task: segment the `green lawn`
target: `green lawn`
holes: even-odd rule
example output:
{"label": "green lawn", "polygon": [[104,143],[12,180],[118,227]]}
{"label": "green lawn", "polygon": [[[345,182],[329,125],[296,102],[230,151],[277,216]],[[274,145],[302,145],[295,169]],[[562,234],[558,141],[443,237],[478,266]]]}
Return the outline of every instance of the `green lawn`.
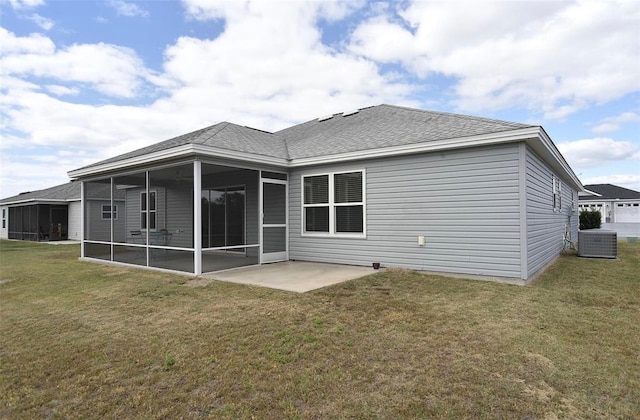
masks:
{"label": "green lawn", "polygon": [[100,418],[428,418],[432,417],[569,418],[640,418],[640,244],[620,243],[618,260],[580,259],[574,256],[563,256],[533,286],[523,287],[416,274],[408,271],[392,270],[303,295],[248,286],[214,282],[205,286],[193,286],[185,277],[76,261],[79,247],[0,241],[0,418]]}

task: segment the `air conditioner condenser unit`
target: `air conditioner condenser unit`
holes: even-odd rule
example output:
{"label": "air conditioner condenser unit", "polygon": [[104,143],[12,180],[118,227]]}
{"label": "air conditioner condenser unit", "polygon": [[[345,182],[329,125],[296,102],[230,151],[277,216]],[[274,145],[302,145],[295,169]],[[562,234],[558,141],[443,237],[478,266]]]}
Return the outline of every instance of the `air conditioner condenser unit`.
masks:
{"label": "air conditioner condenser unit", "polygon": [[617,234],[615,231],[597,230],[586,230],[578,232],[578,255],[581,257],[604,258],[609,258],[613,259],[617,258]]}

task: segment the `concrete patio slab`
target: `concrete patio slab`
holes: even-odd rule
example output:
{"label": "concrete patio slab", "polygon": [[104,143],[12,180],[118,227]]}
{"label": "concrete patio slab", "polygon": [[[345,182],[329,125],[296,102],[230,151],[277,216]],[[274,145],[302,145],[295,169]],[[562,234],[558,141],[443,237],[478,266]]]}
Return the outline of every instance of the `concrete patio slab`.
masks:
{"label": "concrete patio slab", "polygon": [[369,267],[295,261],[288,261],[236,269],[203,275],[204,278],[235,283],[247,284],[294,292],[303,293],[361,277],[377,272]]}

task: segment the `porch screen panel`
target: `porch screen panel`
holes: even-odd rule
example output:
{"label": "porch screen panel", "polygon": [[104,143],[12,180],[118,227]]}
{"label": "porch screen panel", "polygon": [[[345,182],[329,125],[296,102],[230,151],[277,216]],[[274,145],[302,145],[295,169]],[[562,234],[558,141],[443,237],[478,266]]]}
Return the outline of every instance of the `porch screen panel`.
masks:
{"label": "porch screen panel", "polygon": [[[156,247],[192,248],[194,243],[193,198],[193,164],[189,163],[156,170],[149,172],[149,197],[147,213],[148,220],[149,244]],[[162,258],[163,253],[159,253],[157,258]],[[173,253],[164,253],[169,258]],[[155,266],[160,266],[160,264],[151,264]]]}
{"label": "porch screen panel", "polygon": [[265,203],[264,208],[264,215],[263,224],[286,224],[286,187],[281,184],[275,184],[265,183],[263,188],[264,188]]}
{"label": "porch screen panel", "polygon": [[[114,177],[113,182],[113,189],[114,209],[111,209],[111,219],[106,220],[110,225],[113,220],[114,233],[113,236],[115,243],[142,245],[146,244],[146,231],[143,230],[140,218],[140,210],[142,193],[146,192],[146,172],[137,173]],[[117,212],[113,212],[117,207]]]}
{"label": "porch screen panel", "polygon": [[20,224],[18,221],[22,219],[21,211],[21,207],[11,207],[7,210],[9,210],[9,224],[8,239],[21,239],[21,235],[18,227]]}
{"label": "porch screen panel", "polygon": [[228,188],[226,192],[226,221],[227,219],[226,236],[227,246],[245,245],[245,200],[246,196],[244,187],[236,187],[234,188]]}
{"label": "porch screen panel", "polygon": [[147,264],[147,248],[143,246],[136,246],[114,245],[113,250],[113,260],[119,262],[137,265],[146,266]]}
{"label": "porch screen panel", "polygon": [[111,241],[111,225],[110,220],[103,220],[103,205],[110,205],[111,201],[111,178],[102,180],[85,182],[84,187],[84,210],[85,214],[84,221],[85,225],[84,234],[86,240],[109,242]]}
{"label": "porch screen panel", "polygon": [[111,246],[108,244],[100,244],[96,243],[86,242],[84,245],[84,254],[86,257],[99,259],[106,260],[111,260]]}
{"label": "porch screen panel", "polygon": [[245,234],[246,206],[246,191],[244,186],[237,187],[225,187],[206,189],[201,190],[202,222],[202,244],[203,248],[215,248],[237,246],[246,244]]}
{"label": "porch screen panel", "polygon": [[264,229],[263,240],[264,244],[263,248],[263,252],[266,253],[284,252],[286,249],[286,227],[271,227]]}
{"label": "porch screen panel", "polygon": [[263,182],[263,242],[262,247],[264,255],[269,254],[284,253],[286,250],[286,190],[286,185],[273,183]]}
{"label": "porch screen panel", "polygon": [[126,230],[127,224],[127,189],[125,184],[118,182],[119,177],[114,179],[112,195],[113,199],[113,208],[109,207],[107,208],[108,214],[102,216],[107,216],[107,219],[112,219],[113,233],[113,239],[115,243],[126,243],[127,234]]}
{"label": "porch screen panel", "polygon": [[[68,206],[42,206],[40,210],[40,219],[48,221],[48,226],[45,228],[49,230],[50,240],[64,240],[68,239]],[[44,229],[44,222],[41,227]]]}
{"label": "porch screen panel", "polygon": [[151,267],[161,268],[185,272],[194,272],[194,256],[193,251],[186,251],[150,248],[149,249],[149,258]]}
{"label": "porch screen panel", "polygon": [[34,241],[38,239],[37,230],[37,226],[38,222],[37,217],[37,205],[31,205],[22,207],[22,218],[19,224],[19,230],[21,233],[23,240],[34,240]]}
{"label": "porch screen panel", "polygon": [[226,246],[226,242],[225,233],[227,220],[226,215],[226,195],[224,189],[213,189],[208,191],[210,197],[208,213],[209,227],[208,238],[209,236],[209,247],[222,247]]}

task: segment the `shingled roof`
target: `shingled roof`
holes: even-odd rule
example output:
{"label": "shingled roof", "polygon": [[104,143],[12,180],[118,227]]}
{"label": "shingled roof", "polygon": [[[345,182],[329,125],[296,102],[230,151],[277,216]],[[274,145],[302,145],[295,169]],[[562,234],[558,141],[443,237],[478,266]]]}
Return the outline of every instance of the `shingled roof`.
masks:
{"label": "shingled roof", "polygon": [[528,125],[462,115],[421,110],[383,104],[377,106],[361,109],[356,112],[336,114],[325,119],[316,119],[274,133],[284,139],[288,147],[290,159],[314,157],[421,143],[515,130],[532,126]]}
{"label": "shingled roof", "polygon": [[578,199],[587,200],[631,199],[640,199],[640,192],[610,184],[592,184],[583,186],[586,190],[594,192],[601,196],[595,197],[585,196]]}
{"label": "shingled roof", "polygon": [[26,192],[0,200],[0,204],[12,204],[17,203],[63,201],[75,201],[81,199],[81,183],[73,181],[71,182],[36,191]]}
{"label": "shingled roof", "polygon": [[187,145],[200,145],[233,152],[241,152],[259,156],[278,158],[284,162],[302,158],[329,156],[347,152],[355,152],[421,143],[515,130],[535,126],[455,114],[420,110],[383,104],[346,113],[337,114],[313,120],[273,133],[225,122],[220,123],[186,134],[176,137],[77,169],[80,171],[172,149]]}
{"label": "shingled roof", "polygon": [[211,126],[157,143],[80,168],[83,169],[133,158],[186,145],[201,145],[215,147],[221,149],[274,157],[287,158],[286,146],[281,138],[271,133],[227,122],[222,122]]}

